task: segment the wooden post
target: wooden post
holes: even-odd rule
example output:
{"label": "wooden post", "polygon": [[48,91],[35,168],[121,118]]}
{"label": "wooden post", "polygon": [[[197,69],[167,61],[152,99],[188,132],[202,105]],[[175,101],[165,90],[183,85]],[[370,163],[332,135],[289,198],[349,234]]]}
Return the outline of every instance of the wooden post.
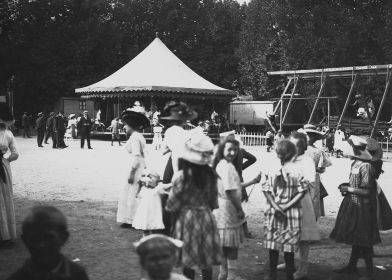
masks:
{"label": "wooden post", "polygon": [[120,99],[118,96],[117,109],[117,116],[120,117]]}
{"label": "wooden post", "polygon": [[391,74],[387,74],[387,80],[386,85],[381,102],[377,113],[376,118],[372,126],[372,128],[371,132],[370,137],[373,137],[375,131],[377,127],[378,123],[381,113],[381,112],[386,100],[387,94],[391,80]]}
{"label": "wooden post", "polygon": [[311,122],[317,107],[319,100],[320,97],[324,88],[324,86],[326,82],[326,77],[322,77],[321,80],[321,85],[318,93],[317,98],[314,105],[310,116],[308,122],[309,125]]}
{"label": "wooden post", "polygon": [[283,133],[283,113],[284,99],[281,99],[280,114],[280,119],[279,117],[280,124],[279,128]]}
{"label": "wooden post", "polygon": [[327,102],[327,123],[329,129],[330,127],[330,100],[328,97]]}
{"label": "wooden post", "polygon": [[291,83],[292,79],[290,78],[281,96],[281,98],[276,106],[274,110],[273,115],[275,115],[280,106],[282,102],[282,100],[284,97],[284,96],[286,93]]}
{"label": "wooden post", "polygon": [[[285,120],[287,115],[288,115],[289,108],[292,102],[292,99],[295,93],[296,88],[298,83],[299,78],[295,78],[294,81],[294,87],[293,87],[291,95],[285,111],[285,113],[283,117],[282,123],[284,123]],[[283,103],[283,98],[282,101]]]}
{"label": "wooden post", "polygon": [[354,91],[353,91],[357,78],[357,74],[354,74],[354,79],[352,81],[349,93],[347,98],[343,109],[337,125],[338,128],[341,123],[343,118],[343,117],[347,109],[352,95]]}

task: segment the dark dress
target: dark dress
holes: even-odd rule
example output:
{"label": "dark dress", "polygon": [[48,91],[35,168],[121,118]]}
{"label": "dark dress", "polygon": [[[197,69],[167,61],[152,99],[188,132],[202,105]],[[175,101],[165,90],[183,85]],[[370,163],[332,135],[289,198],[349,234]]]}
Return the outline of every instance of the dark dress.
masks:
{"label": "dark dress", "polygon": [[32,265],[31,260],[26,261],[26,263],[9,277],[7,280],[38,280],[36,279],[45,280],[87,280],[89,279],[86,272],[84,268],[75,263],[71,262],[71,261],[64,257],[63,258],[62,263],[54,271],[48,272],[36,271]]}
{"label": "dark dress", "polygon": [[345,243],[351,245],[355,245],[365,247],[370,247],[381,242],[377,220],[377,211],[376,198],[377,190],[374,169],[371,164],[357,159],[352,163],[349,183],[352,188],[370,188],[370,196],[359,196],[351,193],[346,195],[341,203],[333,231],[331,233],[330,237],[340,243]]}

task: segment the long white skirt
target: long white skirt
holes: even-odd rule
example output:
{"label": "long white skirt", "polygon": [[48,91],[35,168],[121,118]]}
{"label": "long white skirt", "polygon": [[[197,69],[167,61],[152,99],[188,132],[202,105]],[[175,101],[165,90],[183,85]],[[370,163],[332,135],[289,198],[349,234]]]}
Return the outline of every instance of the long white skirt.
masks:
{"label": "long white skirt", "polygon": [[117,222],[120,223],[132,224],[134,219],[135,214],[137,209],[137,201],[136,196],[138,188],[138,182],[140,178],[145,167],[145,163],[143,158],[138,157],[134,157],[133,160],[137,160],[141,162],[139,162],[139,166],[135,173],[134,184],[128,184],[129,172],[126,178],[126,182],[120,194],[118,205],[117,218]]}
{"label": "long white skirt", "polygon": [[163,223],[162,214],[161,196],[157,193],[155,189],[147,188],[143,187],[139,195],[139,200],[138,205],[134,219],[133,223],[133,227],[137,229],[144,230],[157,230],[165,228]]}
{"label": "long white skirt", "polygon": [[3,158],[0,164],[4,164],[5,170],[6,184],[0,178],[0,240],[11,240],[16,238],[16,227],[14,206],[12,184],[12,176],[9,162]]}

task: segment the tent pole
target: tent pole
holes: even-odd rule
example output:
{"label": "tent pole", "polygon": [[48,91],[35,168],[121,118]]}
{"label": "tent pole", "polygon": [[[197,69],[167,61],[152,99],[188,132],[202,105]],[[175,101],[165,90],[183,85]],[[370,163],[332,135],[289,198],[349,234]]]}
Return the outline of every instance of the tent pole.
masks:
{"label": "tent pole", "polygon": [[284,101],[282,98],[281,102],[280,111],[280,116],[279,121],[280,119],[280,125],[279,129],[283,132],[283,113]]}
{"label": "tent pole", "polygon": [[289,77],[289,81],[288,81],[284,90],[281,96],[281,98],[276,106],[274,110],[273,115],[275,115],[281,104],[281,102],[289,87],[291,83],[292,79],[290,78]]}
{"label": "tent pole", "polygon": [[387,80],[386,85],[381,102],[377,113],[376,118],[372,126],[372,128],[371,132],[370,137],[373,137],[378,124],[379,119],[381,114],[381,112],[386,100],[387,94],[391,80],[391,74],[387,74]]}
{"label": "tent pole", "polygon": [[288,114],[289,108],[292,102],[293,98],[298,82],[299,78],[298,77],[294,79],[294,87],[293,87],[291,95],[285,111],[285,113],[283,117],[282,123],[284,123],[285,120]]}
{"label": "tent pole", "polygon": [[321,80],[321,84],[320,89],[318,93],[317,98],[314,105],[310,116],[308,122],[309,125],[311,122],[317,107],[319,101],[319,97],[320,97],[323,91],[324,87],[324,86],[326,82],[327,77],[322,77]]}
{"label": "tent pole", "polygon": [[330,99],[327,99],[327,123],[329,129],[330,126]]}
{"label": "tent pole", "polygon": [[357,78],[357,74],[354,74],[354,77],[351,83],[351,85],[349,93],[347,98],[343,109],[338,122],[337,127],[339,127],[342,121],[344,115],[347,109],[352,95],[354,91],[353,91]]}
{"label": "tent pole", "polygon": [[117,105],[117,116],[120,117],[120,97],[118,97],[118,98],[117,102],[118,100]]}

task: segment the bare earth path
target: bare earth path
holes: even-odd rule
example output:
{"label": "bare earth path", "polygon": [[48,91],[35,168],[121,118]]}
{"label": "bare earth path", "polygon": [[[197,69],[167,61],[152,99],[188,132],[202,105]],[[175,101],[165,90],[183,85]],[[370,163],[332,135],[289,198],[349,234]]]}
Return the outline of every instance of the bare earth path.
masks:
{"label": "bare earth path", "polygon": [[[52,204],[64,211],[68,218],[71,237],[64,250],[65,254],[72,260],[79,259],[81,264],[87,268],[91,279],[104,280],[114,279],[120,280],[141,278],[138,260],[131,243],[141,237],[141,233],[137,231],[120,229],[115,222],[118,195],[127,175],[129,159],[124,147],[110,146],[110,142],[92,141],[93,150],[80,150],[78,141],[68,141],[69,148],[61,150],[53,150],[49,144],[42,148],[38,148],[34,139],[17,138],[20,154],[20,159],[12,164],[18,231],[20,235],[20,223],[29,207],[39,204]],[[333,226],[335,217],[342,198],[337,189],[338,184],[348,180],[349,161],[345,159],[333,159],[334,163],[323,176],[323,181],[330,195],[326,199],[327,217],[322,218],[320,223],[324,239],[312,247],[310,259],[312,263],[310,279],[357,279],[334,276],[331,269],[347,262],[349,251],[347,246],[336,244],[327,238]],[[247,205],[249,226],[255,238],[246,240],[240,252],[240,271],[243,278],[251,280],[261,279],[266,272],[264,266],[267,261],[267,252],[262,246],[263,215],[262,211],[265,204],[260,188],[256,187],[247,189],[251,194],[250,201]],[[376,268],[376,279],[392,279],[392,233],[383,233],[382,237],[383,243],[375,247],[375,265],[381,268]],[[0,280],[4,278],[22,264],[27,255],[20,238],[14,245],[0,248]],[[250,179],[260,171],[269,168],[274,162],[274,153],[266,153],[264,148],[248,148],[260,160],[245,172],[245,178]],[[384,168],[385,172],[380,181],[388,200],[392,203],[392,163],[385,163]],[[151,151],[148,157],[149,167],[161,172],[166,159]],[[359,266],[365,266],[361,260]],[[285,279],[283,272],[280,279]]]}

